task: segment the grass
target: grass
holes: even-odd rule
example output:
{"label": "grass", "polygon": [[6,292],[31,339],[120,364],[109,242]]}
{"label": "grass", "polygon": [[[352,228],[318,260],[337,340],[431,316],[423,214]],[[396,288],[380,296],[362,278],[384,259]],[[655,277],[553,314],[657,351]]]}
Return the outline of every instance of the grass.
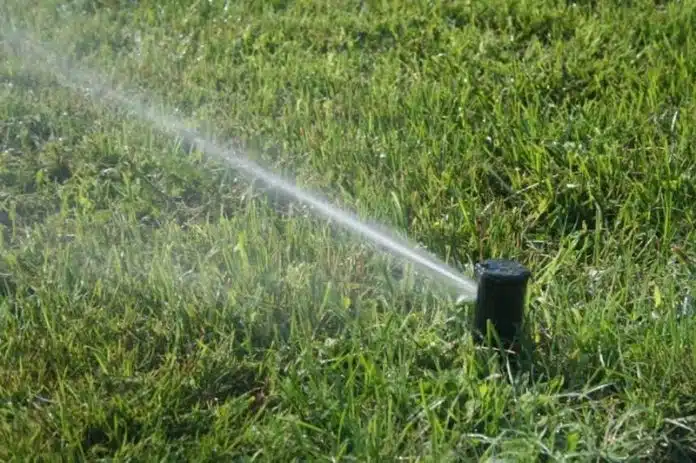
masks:
{"label": "grass", "polygon": [[0,15],[58,45],[64,54],[155,95],[183,115],[209,121],[209,131],[247,146],[250,156],[365,216],[394,226],[461,269],[482,258],[505,256],[522,261],[533,271],[527,328],[538,346],[533,360],[523,364],[474,348],[460,309],[441,290],[405,271],[395,273],[388,257],[214,161],[183,151],[177,141],[71,90],[4,49],[0,69],[0,230],[0,459],[219,461],[693,461],[696,457],[696,309],[689,295],[694,289],[696,170],[695,136],[696,6],[693,2],[429,1],[103,1],[11,0],[0,7]]}

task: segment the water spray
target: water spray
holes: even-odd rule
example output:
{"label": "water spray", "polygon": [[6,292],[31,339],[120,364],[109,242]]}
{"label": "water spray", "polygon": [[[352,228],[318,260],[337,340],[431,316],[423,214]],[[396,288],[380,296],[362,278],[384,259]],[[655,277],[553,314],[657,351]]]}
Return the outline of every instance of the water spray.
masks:
{"label": "water spray", "polygon": [[38,68],[53,75],[63,86],[86,93],[92,98],[121,110],[125,110],[137,118],[148,122],[159,131],[180,139],[186,145],[224,162],[248,175],[261,181],[270,187],[311,207],[315,213],[340,224],[347,229],[369,240],[374,244],[409,262],[454,289],[465,299],[474,300],[477,286],[474,281],[466,277],[436,257],[419,249],[412,243],[391,233],[381,226],[366,223],[353,214],[343,210],[325,200],[318,195],[305,191],[287,180],[263,168],[246,157],[239,150],[219,144],[193,130],[181,120],[170,116],[174,112],[158,109],[158,105],[144,103],[153,99],[150,95],[143,95],[136,91],[119,90],[108,85],[106,77],[59,56],[59,51],[51,49],[27,34],[14,30],[6,34],[5,43],[21,50],[18,54]]}
{"label": "water spray", "polygon": [[476,340],[482,341],[489,335],[491,326],[504,346],[511,345],[522,324],[527,282],[530,276],[529,271],[520,264],[504,260],[490,260],[477,264],[475,269],[478,282],[471,280],[435,257],[416,248],[413,243],[398,237],[379,226],[364,223],[358,217],[331,204],[317,195],[307,192],[256,164],[237,150],[220,145],[190,129],[184,122],[171,116],[172,112],[157,110],[156,105],[144,103],[153,99],[132,91],[128,92],[109,87],[105,77],[59,57],[60,51],[50,49],[29,35],[10,28],[2,27],[11,30],[5,32],[3,42],[12,52],[39,69],[52,74],[62,85],[77,91],[85,92],[92,98],[129,112],[140,119],[148,122],[160,131],[182,139],[185,144],[220,160],[277,190],[311,207],[320,215],[337,223],[406,261],[412,263],[457,291],[459,297],[458,302],[476,302],[473,320]]}

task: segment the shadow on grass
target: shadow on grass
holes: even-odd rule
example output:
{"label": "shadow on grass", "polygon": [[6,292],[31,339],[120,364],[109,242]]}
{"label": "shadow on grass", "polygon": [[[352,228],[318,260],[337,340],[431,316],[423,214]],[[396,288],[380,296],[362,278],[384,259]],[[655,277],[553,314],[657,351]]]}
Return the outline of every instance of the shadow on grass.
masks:
{"label": "shadow on grass", "polygon": [[686,429],[685,427],[670,425],[664,425],[662,431],[666,437],[664,442],[659,445],[655,452],[656,461],[687,462],[692,462],[696,461],[696,437],[692,429]]}
{"label": "shadow on grass", "polygon": [[[83,451],[89,455],[102,458],[114,455],[125,443],[138,444],[155,436],[162,441],[177,442],[184,440],[195,440],[212,432],[221,406],[232,403],[231,408],[236,409],[241,421],[250,419],[265,406],[265,384],[258,366],[231,359],[227,361],[214,362],[198,372],[192,371],[189,376],[181,370],[182,376],[171,383],[171,391],[151,391],[162,396],[164,404],[125,405],[123,400],[107,402],[102,411],[93,413],[85,422],[80,445]],[[131,394],[142,394],[141,387],[133,390]],[[111,378],[112,387],[120,388],[115,379]]]}

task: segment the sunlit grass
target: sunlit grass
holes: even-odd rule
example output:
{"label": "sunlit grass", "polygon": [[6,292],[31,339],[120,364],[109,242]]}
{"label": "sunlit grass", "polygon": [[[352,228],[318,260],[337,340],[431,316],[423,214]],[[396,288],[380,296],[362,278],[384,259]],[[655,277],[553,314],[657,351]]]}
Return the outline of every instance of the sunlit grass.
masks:
{"label": "sunlit grass", "polygon": [[463,313],[446,294],[343,231],[242,176],[71,90],[4,50],[0,78],[0,458],[21,461],[31,457],[134,460],[230,460],[497,461],[688,461],[696,457],[696,370],[694,281],[696,176],[694,84],[696,12],[689,2],[619,6],[619,2],[410,2],[6,1],[0,15],[58,45],[67,54],[125,83],[151,92],[179,111],[178,116],[207,121],[209,132],[245,145],[253,158],[371,219],[390,224],[463,270],[482,257],[513,257],[532,269],[528,328],[538,347],[533,362],[519,367],[473,347]]}

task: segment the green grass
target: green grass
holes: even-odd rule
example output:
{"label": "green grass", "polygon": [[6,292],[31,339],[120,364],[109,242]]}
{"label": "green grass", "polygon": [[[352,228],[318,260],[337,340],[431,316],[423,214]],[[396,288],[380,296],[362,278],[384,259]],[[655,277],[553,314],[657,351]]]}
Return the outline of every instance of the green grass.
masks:
{"label": "green grass", "polygon": [[365,216],[393,226],[461,268],[488,256],[518,259],[532,270],[527,328],[538,345],[533,360],[520,363],[474,347],[462,313],[442,291],[406,272],[395,272],[388,257],[216,162],[182,150],[177,141],[58,84],[3,48],[0,58],[0,460],[183,461],[694,461],[696,455],[696,308],[687,296],[696,289],[693,259],[696,254],[696,85],[696,6],[695,2],[427,1],[108,1],[8,0],[0,15],[58,45],[64,54],[164,100],[182,116],[206,120],[213,134],[243,143],[255,159]]}

